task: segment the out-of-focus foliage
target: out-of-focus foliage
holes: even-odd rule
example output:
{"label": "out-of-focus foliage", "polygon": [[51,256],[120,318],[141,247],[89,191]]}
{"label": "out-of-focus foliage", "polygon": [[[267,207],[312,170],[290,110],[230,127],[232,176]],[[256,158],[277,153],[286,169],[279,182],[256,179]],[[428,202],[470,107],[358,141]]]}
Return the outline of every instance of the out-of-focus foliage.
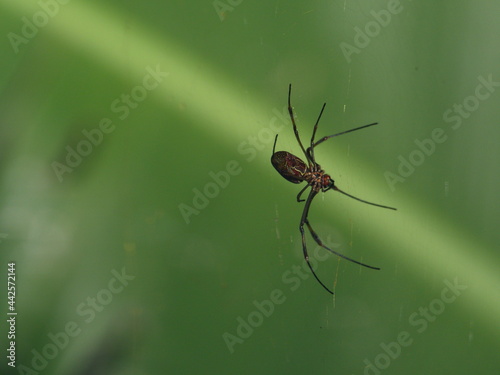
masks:
{"label": "out-of-focus foliage", "polygon": [[[0,74],[0,281],[3,312],[7,314],[7,263],[16,262],[16,370],[4,356],[0,364],[3,373],[80,374],[232,373],[295,374],[493,374],[499,371],[498,348],[500,303],[498,207],[499,118],[500,78],[498,5],[449,0],[431,4],[412,1],[257,3],[238,1],[192,2],[82,2],[0,0],[1,67]],[[337,293],[331,298],[304,268],[298,225],[303,206],[295,201],[301,186],[290,184],[275,172],[269,161],[276,132],[280,134],[277,148],[301,155],[286,110],[287,84],[293,83],[293,103],[302,139],[307,143],[323,101],[328,103],[317,133],[319,137],[377,121],[381,125],[327,141],[316,150],[317,160],[343,190],[367,200],[399,208],[396,212],[371,207],[330,191],[314,200],[310,221],[329,246],[353,258],[382,268],[376,272],[323,254],[308,236],[310,253],[319,257],[317,273]],[[3,354],[10,345],[5,323],[0,331]]]}

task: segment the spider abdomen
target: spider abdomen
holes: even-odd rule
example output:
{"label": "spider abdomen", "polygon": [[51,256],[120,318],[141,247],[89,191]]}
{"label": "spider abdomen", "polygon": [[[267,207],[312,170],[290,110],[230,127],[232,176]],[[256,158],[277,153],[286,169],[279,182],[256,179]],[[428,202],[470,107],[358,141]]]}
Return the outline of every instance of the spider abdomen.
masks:
{"label": "spider abdomen", "polygon": [[307,172],[308,168],[307,166],[301,159],[290,153],[285,151],[278,151],[273,154],[271,158],[271,162],[274,167],[278,172],[283,177],[287,180],[293,183],[301,183],[304,179],[304,174]]}

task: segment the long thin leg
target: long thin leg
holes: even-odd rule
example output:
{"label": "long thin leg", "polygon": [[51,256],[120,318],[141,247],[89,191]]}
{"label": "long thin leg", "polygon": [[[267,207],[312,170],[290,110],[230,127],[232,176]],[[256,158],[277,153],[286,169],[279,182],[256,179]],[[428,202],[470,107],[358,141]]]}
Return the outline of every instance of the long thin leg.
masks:
{"label": "long thin leg", "polygon": [[379,207],[394,210],[398,210],[395,208],[383,205],[377,204],[370,202],[366,201],[351,195],[337,188],[336,186],[332,186],[332,189],[341,193],[351,198],[367,204]]}
{"label": "long thin leg", "polygon": [[297,202],[303,202],[304,200],[305,199],[301,199],[301,196],[306,189],[311,185],[308,184],[298,193],[297,198]]}
{"label": "long thin leg", "polygon": [[307,218],[310,206],[313,199],[317,193],[312,188],[310,193],[305,204],[300,224],[299,228],[301,233],[303,249],[304,257],[313,275],[316,279],[322,286],[326,290],[331,294],[334,294],[318,277],[309,261],[309,257],[308,255],[306,242],[304,228],[304,224],[308,221]]}
{"label": "long thin leg", "polygon": [[371,269],[380,270],[380,268],[368,265],[350,258],[329,248],[325,245],[323,243],[317,234],[313,229],[310,224],[308,220],[306,219],[305,223],[307,225],[312,237],[313,237],[317,244],[332,253],[336,255],[349,261],[357,264]]}
{"label": "long thin leg", "polygon": [[291,104],[291,84],[289,84],[288,105],[288,111],[293,125],[293,129],[297,140],[304,154],[309,165],[310,166],[311,165],[311,161],[300,139],[297,126],[296,125],[292,107]]}
{"label": "long thin leg", "polygon": [[314,127],[311,139],[310,147],[307,150],[312,161],[315,162],[314,153],[314,140],[318,125],[326,105],[326,103],[324,103],[321,110]]}
{"label": "long thin leg", "polygon": [[278,136],[278,134],[276,134],[276,135],[273,147],[273,156],[275,152],[275,147],[277,142]]}
{"label": "long thin leg", "polygon": [[335,134],[327,136],[324,137],[315,143],[311,146],[313,148],[317,146],[323,142],[331,138],[341,135],[358,130],[379,124],[377,123],[372,123],[367,125],[366,125],[352,129]]}

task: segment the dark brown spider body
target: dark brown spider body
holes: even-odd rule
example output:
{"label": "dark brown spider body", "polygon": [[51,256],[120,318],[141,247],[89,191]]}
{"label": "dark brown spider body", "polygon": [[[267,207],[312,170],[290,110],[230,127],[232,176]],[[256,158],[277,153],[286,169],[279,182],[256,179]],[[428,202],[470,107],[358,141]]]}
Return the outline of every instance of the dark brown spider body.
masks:
{"label": "dark brown spider body", "polygon": [[[378,124],[373,123],[321,138],[319,141],[315,142],[314,140],[318,124],[326,104],[324,104],[315,125],[311,139],[310,145],[306,150],[301,142],[295,120],[291,103],[291,85],[289,85],[288,109],[292,123],[295,136],[306,158],[307,163],[298,157],[286,151],[281,151],[275,152],[278,135],[276,135],[271,162],[274,167],[282,177],[293,183],[298,184],[304,181],[308,184],[298,193],[297,198],[298,202],[306,201],[299,227],[301,234],[304,257],[311,271],[316,279],[328,293],[334,294],[317,276],[309,261],[304,230],[304,225],[306,225],[311,235],[317,244],[332,253],[352,262],[368,268],[379,270],[379,268],[368,265],[352,259],[325,246],[310,224],[308,219],[309,209],[313,199],[320,191],[325,192],[331,189],[339,192],[353,199],[375,206],[395,210],[394,208],[369,202],[353,196],[339,189],[335,186],[334,181],[321,167],[315,160],[314,150],[316,146],[333,137]],[[301,199],[302,194],[308,187],[312,187],[306,200]]]}
{"label": "dark brown spider body", "polygon": [[311,186],[312,190],[316,192],[322,191],[325,192],[330,189],[335,188],[334,183],[330,176],[331,175],[326,174],[324,170],[322,170],[319,164],[314,164],[310,170],[304,175],[305,179],[308,183],[308,186]]}
{"label": "dark brown spider body", "polygon": [[274,152],[271,158],[271,162],[274,167],[282,177],[291,182],[297,184],[305,181],[309,184],[306,186],[310,186],[317,192],[322,191],[326,191],[334,187],[334,182],[329,175],[322,170],[319,164],[315,163],[309,168],[304,161],[303,161],[298,157],[286,151],[277,151],[279,152]]}
{"label": "dark brown spider body", "polygon": [[305,180],[305,175],[308,170],[307,166],[301,159],[290,153],[285,151],[279,151],[274,153],[271,158],[271,162],[274,167],[280,174],[283,177],[290,182],[298,184]]}

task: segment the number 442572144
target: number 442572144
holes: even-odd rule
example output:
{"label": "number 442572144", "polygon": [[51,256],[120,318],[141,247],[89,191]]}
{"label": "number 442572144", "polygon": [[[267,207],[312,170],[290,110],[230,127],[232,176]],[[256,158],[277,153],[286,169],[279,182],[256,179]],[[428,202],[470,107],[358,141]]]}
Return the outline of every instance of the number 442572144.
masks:
{"label": "number 442572144", "polygon": [[15,280],[15,263],[8,263],[8,294],[8,298],[9,310],[11,311],[15,311],[15,293],[16,289]]}

